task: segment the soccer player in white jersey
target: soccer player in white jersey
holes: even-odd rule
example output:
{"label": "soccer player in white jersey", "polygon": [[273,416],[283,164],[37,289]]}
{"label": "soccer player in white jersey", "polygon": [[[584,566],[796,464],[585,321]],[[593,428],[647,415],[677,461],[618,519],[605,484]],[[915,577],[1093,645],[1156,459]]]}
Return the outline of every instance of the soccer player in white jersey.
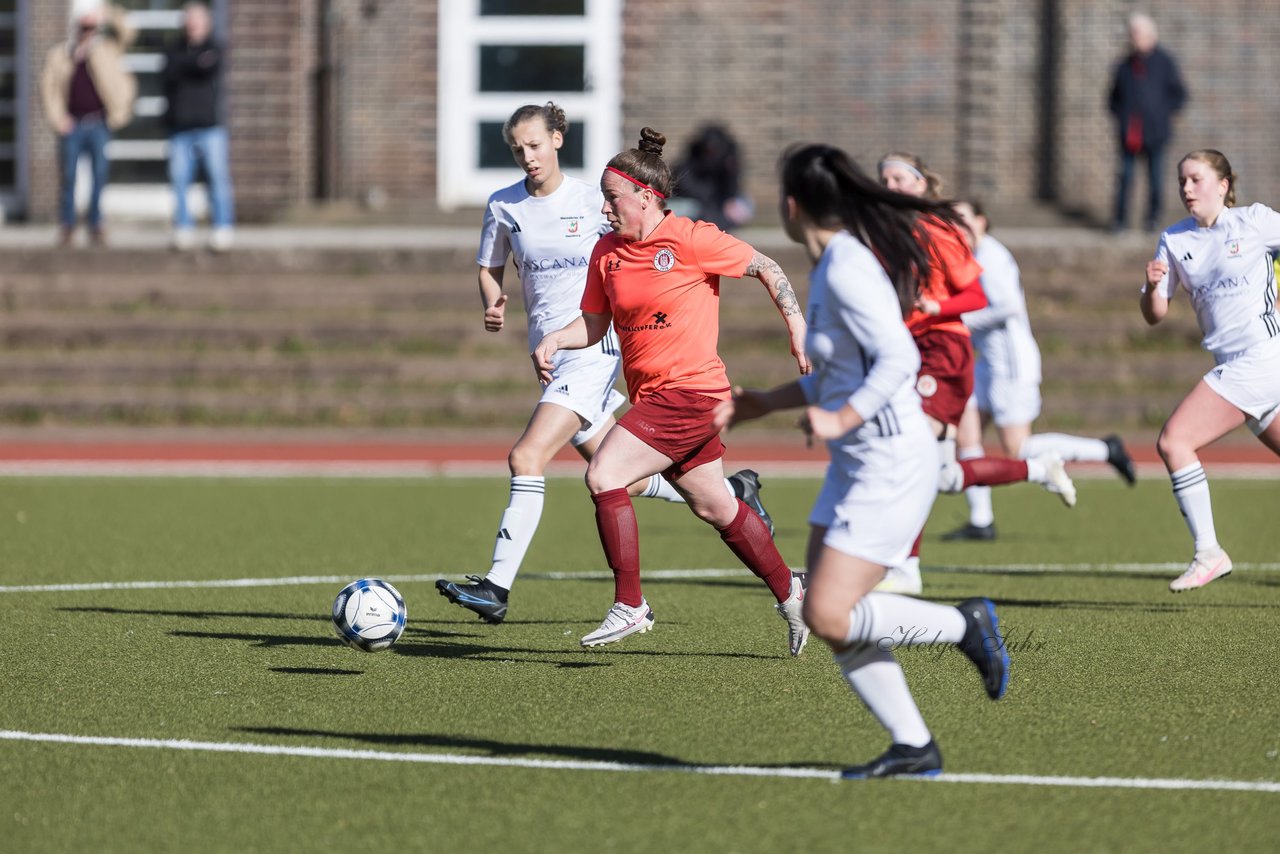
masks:
{"label": "soccer player in white jersey", "polygon": [[[558,154],[569,126],[562,108],[550,103],[520,107],[506,122],[502,131],[516,162],[526,174],[522,180],[493,194],[487,203],[477,261],[485,330],[497,333],[504,328],[507,297],[503,290],[504,269],[512,255],[522,285],[530,353],[546,334],[567,325],[580,315],[588,261],[598,238],[611,229],[601,210],[603,198],[598,187],[562,173]],[[611,328],[600,343],[590,349],[558,353],[555,369],[525,429],[507,457],[511,474],[509,503],[500,520],[490,569],[485,577],[469,576],[466,584],[440,579],[436,588],[447,600],[473,611],[488,623],[501,623],[506,615],[510,590],[539,523],[544,503],[546,465],[567,442],[589,460],[614,421],[613,414],[626,399],[613,388],[620,369],[617,340]],[[745,469],[724,480],[728,491],[745,502],[773,530],[773,525],[760,500],[758,474]],[[657,474],[628,488],[631,494],[685,504],[684,498]]]}
{"label": "soccer player in white jersey", "polygon": [[735,390],[733,401],[723,406],[722,422],[737,423],[781,409],[804,406],[809,431],[827,442],[832,461],[810,517],[811,530],[806,557],[809,581],[803,614],[813,634],[827,641],[845,679],[892,737],[890,750],[870,762],[844,770],[846,779],[940,772],[942,756],[913,699],[893,649],[923,644],[955,644],[975,663],[990,698],[1000,699],[1008,687],[1009,660],[992,601],[979,597],[952,607],[893,593],[872,592],[889,568],[905,560],[939,490],[936,442],[915,387],[921,357],[904,320],[933,261],[915,237],[919,216],[954,224],[956,216],[947,203],[903,194],[880,186],[839,148],[810,144],[788,151],[782,163],[782,213],[788,236],[805,247],[814,265],[810,281],[806,351],[814,368],[812,375],[768,391]]}
{"label": "soccer player in white jersey", "polygon": [[1163,320],[1179,287],[1185,289],[1203,334],[1202,345],[1217,362],[1175,409],[1157,438],[1157,449],[1170,475],[1175,498],[1193,538],[1195,554],[1187,570],[1168,585],[1175,592],[1201,587],[1232,572],[1232,562],[1217,540],[1207,479],[1196,452],[1243,423],[1271,450],[1280,455],[1280,323],[1276,310],[1276,286],[1272,255],[1280,250],[1280,213],[1262,204],[1234,208],[1236,177],[1222,152],[1208,149],[1191,152],[1178,163],[1180,197],[1190,216],[1163,231],[1153,259],[1147,265],[1140,306],[1144,317],[1151,326]]}
{"label": "soccer player in white jersey", "polygon": [[[1040,412],[1041,357],[1030,324],[1017,261],[1003,244],[988,233],[989,222],[979,202],[956,202],[955,209],[968,228],[976,260],[982,268],[981,284],[989,302],[986,308],[960,316],[969,328],[978,357],[974,366],[974,393],[967,405],[958,429],[957,454],[960,460],[983,458],[982,431],[993,420],[1003,453],[1012,458],[1025,459],[1054,452],[1064,461],[1109,462],[1131,486],[1136,478],[1134,467],[1121,439],[1114,435],[1101,439],[1057,433],[1031,434],[1031,425]],[[996,536],[990,486],[972,486],[964,489],[969,509],[969,523],[942,536],[944,540],[993,540]]]}

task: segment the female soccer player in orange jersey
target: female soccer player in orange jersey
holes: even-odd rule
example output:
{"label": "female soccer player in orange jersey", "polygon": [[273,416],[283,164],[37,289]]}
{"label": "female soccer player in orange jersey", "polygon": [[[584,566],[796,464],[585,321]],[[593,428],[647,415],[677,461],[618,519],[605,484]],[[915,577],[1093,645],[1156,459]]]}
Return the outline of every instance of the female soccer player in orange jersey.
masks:
{"label": "female soccer player in orange jersey", "polygon": [[[526,177],[490,196],[486,209],[478,260],[479,287],[484,307],[483,322],[487,331],[497,333],[506,328],[504,275],[509,259],[514,259],[526,309],[530,352],[545,335],[579,316],[588,259],[599,237],[610,230],[601,210],[602,198],[599,188],[562,172],[558,152],[570,127],[563,109],[550,102],[544,105],[526,105],[516,110],[503,126],[503,137]],[[616,339],[610,330],[594,348],[562,352],[525,429],[507,457],[511,473],[509,501],[498,526],[490,569],[484,577],[470,575],[467,582],[438,579],[437,590],[451,602],[476,613],[488,623],[501,623],[507,615],[510,591],[540,522],[545,499],[545,471],[553,456],[568,443],[589,460],[614,422],[613,413],[625,400],[613,387],[620,367]],[[726,492],[741,498],[772,528],[772,523],[760,500],[758,475],[745,469],[725,479]],[[681,504],[685,499],[657,474],[628,488],[631,494]]]}
{"label": "female soccer player in orange jersey", "polygon": [[542,339],[532,356],[542,377],[549,377],[558,351],[591,347],[604,336],[612,323],[618,337],[632,407],[604,438],[588,466],[586,481],[596,507],[596,520],[605,555],[615,577],[615,600],[598,629],[581,638],[584,646],[603,645],[651,628],[655,618],[640,588],[638,526],[627,485],[661,472],[683,496],[693,513],[716,528],[735,555],[768,585],[788,626],[790,653],[798,656],[809,634],[801,614],[803,587],[780,556],[763,521],[723,487],[723,445],[713,419],[716,406],[730,397],[730,382],[717,350],[720,277],[755,277],[765,285],[783,317],[800,374],[810,372],[804,349],[806,325],[793,288],[777,263],[712,225],[673,215],[664,205],[675,184],[662,152],[666,137],[646,127],[638,147],[614,156],[601,178],[604,213],[613,231],[598,241],[589,262],[581,317]]}
{"label": "female soccer player in orange jersey", "polygon": [[[939,442],[939,456],[942,467],[940,485],[943,492],[954,493],[975,485],[991,486],[1028,481],[1035,482],[1058,494],[1069,507],[1076,503],[1075,489],[1059,457],[1051,454],[1025,461],[1000,458],[955,460],[955,435],[974,385],[973,350],[969,331],[960,318],[962,314],[984,308],[988,304],[980,282],[982,270],[975,260],[966,235],[958,228],[955,217],[945,221],[931,215],[917,219],[916,236],[930,257],[930,272],[919,291],[913,311],[905,319],[920,352],[921,364],[916,385],[924,411]],[[941,182],[917,156],[903,152],[886,154],[877,165],[882,184],[889,189],[917,197],[939,200]],[[919,567],[920,541],[918,537],[907,561],[889,571],[881,590],[917,594],[923,590]]]}

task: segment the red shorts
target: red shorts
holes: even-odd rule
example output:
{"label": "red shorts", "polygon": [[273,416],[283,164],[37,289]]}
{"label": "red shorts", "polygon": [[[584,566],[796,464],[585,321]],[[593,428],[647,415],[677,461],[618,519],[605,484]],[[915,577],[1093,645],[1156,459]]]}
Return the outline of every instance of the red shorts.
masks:
{"label": "red shorts", "polygon": [[916,387],[921,399],[924,413],[945,424],[958,425],[974,386],[973,351],[971,340],[968,336],[938,329],[927,329],[914,338],[922,359]]}
{"label": "red shorts", "polygon": [[701,394],[673,389],[661,389],[640,399],[618,420],[617,424],[660,453],[673,461],[673,465],[661,473],[669,480],[674,481],[684,474],[702,465],[722,458],[726,450],[712,421],[714,412],[721,401]]}

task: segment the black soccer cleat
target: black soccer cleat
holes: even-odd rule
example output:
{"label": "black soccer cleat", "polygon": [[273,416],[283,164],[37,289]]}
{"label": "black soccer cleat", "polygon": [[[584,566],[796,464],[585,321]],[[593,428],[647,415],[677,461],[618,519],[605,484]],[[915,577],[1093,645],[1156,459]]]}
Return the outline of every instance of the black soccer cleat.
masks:
{"label": "black soccer cleat", "polygon": [[957,606],[965,620],[966,630],[963,638],[957,646],[974,664],[982,677],[985,689],[991,699],[998,700],[1007,692],[1010,662],[1004,638],[999,631],[999,621],[995,611],[995,604],[987,598],[974,598],[962,602]]}
{"label": "black soccer cleat", "polygon": [[731,475],[727,478],[733,488],[735,495],[757,514],[766,525],[772,538],[775,534],[775,528],[772,518],[763,505],[760,498],[761,487],[758,473],[753,470],[745,469]]}
{"label": "black soccer cleat", "polygon": [[504,620],[507,610],[507,600],[497,592],[498,588],[486,582],[480,576],[466,576],[471,583],[462,584],[441,579],[436,581],[436,589],[451,602],[474,612],[487,623],[498,624]]}
{"label": "black soccer cleat", "polygon": [[901,775],[936,776],[942,772],[942,757],[935,741],[931,740],[926,746],[918,747],[895,743],[884,754],[868,763],[843,769],[840,777],[845,780],[882,778]]}
{"label": "black soccer cleat", "polygon": [[1114,434],[1103,438],[1108,450],[1108,462],[1131,487],[1136,484],[1136,470],[1132,460],[1119,436]]}
{"label": "black soccer cleat", "polygon": [[992,541],[996,539],[996,531],[994,523],[984,526],[977,526],[967,522],[965,525],[942,535],[941,540],[946,541]]}

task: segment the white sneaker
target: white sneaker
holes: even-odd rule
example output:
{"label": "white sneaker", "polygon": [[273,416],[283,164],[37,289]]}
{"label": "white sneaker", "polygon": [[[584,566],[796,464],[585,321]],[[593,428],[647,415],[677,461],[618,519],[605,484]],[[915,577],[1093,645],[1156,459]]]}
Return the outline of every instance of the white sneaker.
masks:
{"label": "white sneaker", "polygon": [[810,633],[802,614],[806,578],[803,573],[792,574],[790,594],[786,600],[775,605],[776,610],[788,625],[789,643],[790,654],[794,657],[800,655],[806,644]]}
{"label": "white sneaker", "polygon": [[213,229],[210,235],[209,247],[213,251],[218,253],[229,251],[232,247],[234,240],[234,231],[229,227],[219,227]]}
{"label": "white sneaker", "polygon": [[631,634],[648,632],[653,626],[654,616],[646,601],[642,600],[641,604],[637,607],[628,606],[620,602],[615,602],[606,615],[599,628],[580,639],[583,647],[594,647],[618,641]]}
{"label": "white sneaker", "polygon": [[185,252],[195,249],[195,238],[194,231],[189,228],[178,228],[173,231],[171,237],[171,247],[174,251]]}
{"label": "white sneaker", "polygon": [[909,558],[903,564],[888,568],[884,579],[873,588],[875,592],[911,595],[920,595],[923,587],[918,558]]}
{"label": "white sneaker", "polygon": [[1077,493],[1073,482],[1067,473],[1061,457],[1056,453],[1045,453],[1032,458],[1044,467],[1046,474],[1046,480],[1041,484],[1048,491],[1058,495],[1066,506],[1070,508],[1075,506],[1077,501]]}
{"label": "white sneaker", "polygon": [[1215,551],[1197,552],[1187,570],[1177,578],[1170,582],[1169,589],[1174,592],[1180,592],[1205,586],[1214,580],[1230,574],[1233,568],[1232,560],[1220,547]]}

